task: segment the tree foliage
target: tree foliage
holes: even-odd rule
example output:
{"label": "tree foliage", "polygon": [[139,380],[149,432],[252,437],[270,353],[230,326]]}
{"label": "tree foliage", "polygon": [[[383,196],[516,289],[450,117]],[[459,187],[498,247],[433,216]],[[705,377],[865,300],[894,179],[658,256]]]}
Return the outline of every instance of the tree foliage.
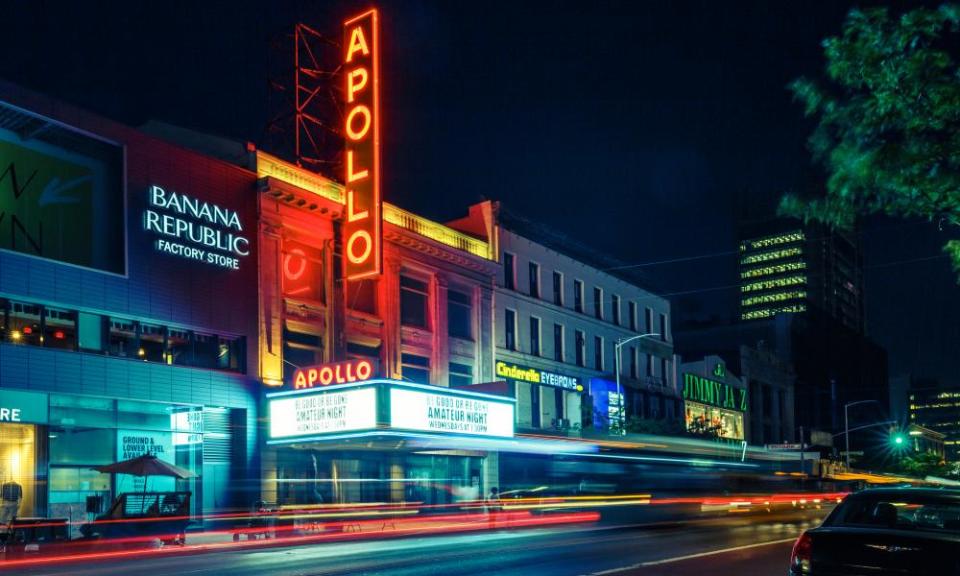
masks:
{"label": "tree foliage", "polygon": [[[946,4],[937,9],[919,8],[894,17],[887,8],[855,9],[848,14],[841,35],[823,41],[827,72],[822,82],[801,77],[790,85],[795,97],[804,105],[806,114],[819,122],[808,140],[815,160],[826,168],[828,177],[825,196],[809,200],[788,194],[781,200],[780,213],[848,229],[859,215],[881,214],[907,218],[923,217],[945,230],[955,232],[960,224],[960,72],[951,52],[957,53],[960,7]],[[943,247],[951,257],[955,269],[960,275],[960,240],[952,239]]]}

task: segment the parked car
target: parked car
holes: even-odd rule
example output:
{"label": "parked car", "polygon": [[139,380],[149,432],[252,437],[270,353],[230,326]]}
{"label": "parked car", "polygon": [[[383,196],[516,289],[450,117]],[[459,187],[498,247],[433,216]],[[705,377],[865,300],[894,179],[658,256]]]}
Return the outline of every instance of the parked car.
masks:
{"label": "parked car", "polygon": [[824,521],[820,527],[807,531],[799,537],[793,548],[789,570],[790,576],[927,575],[960,575],[960,491],[925,488],[868,489],[847,496]]}

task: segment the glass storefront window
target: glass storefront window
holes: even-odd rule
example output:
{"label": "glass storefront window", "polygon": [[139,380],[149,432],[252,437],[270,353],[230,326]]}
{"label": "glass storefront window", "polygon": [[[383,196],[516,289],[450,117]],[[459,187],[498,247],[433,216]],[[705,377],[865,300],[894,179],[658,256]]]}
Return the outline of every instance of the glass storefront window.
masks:
{"label": "glass storefront window", "polygon": [[13,483],[19,486],[19,491],[12,487],[7,490],[10,492],[19,492],[21,497],[17,513],[20,517],[33,516],[37,515],[35,508],[36,427],[32,425],[5,423],[0,425],[0,483],[5,485]]}
{"label": "glass storefront window", "polygon": [[93,466],[109,464],[115,462],[115,431],[107,428],[65,427],[49,427],[49,457],[51,465],[72,465]]}
{"label": "glass storefront window", "polygon": [[116,415],[113,400],[103,398],[60,395],[50,395],[50,424],[55,425],[86,427],[111,428],[116,426]]}
{"label": "glass storefront window", "polygon": [[744,440],[743,413],[719,408],[694,402],[685,401],[685,418],[687,430],[696,433],[738,440]]}
{"label": "glass storefront window", "polygon": [[117,400],[117,427],[128,429],[171,430],[171,414],[175,407],[168,404],[153,402]]}

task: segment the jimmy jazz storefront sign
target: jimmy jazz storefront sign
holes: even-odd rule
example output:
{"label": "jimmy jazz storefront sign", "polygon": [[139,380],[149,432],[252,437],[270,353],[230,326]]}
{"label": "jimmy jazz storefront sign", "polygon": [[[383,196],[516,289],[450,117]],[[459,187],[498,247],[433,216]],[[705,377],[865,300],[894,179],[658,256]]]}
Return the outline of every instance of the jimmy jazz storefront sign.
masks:
{"label": "jimmy jazz storefront sign", "polygon": [[161,236],[154,241],[155,250],[212,265],[232,269],[239,269],[241,259],[249,255],[249,241],[243,234],[243,226],[236,211],[152,185],[148,192],[148,208],[143,212],[144,230]]}
{"label": "jimmy jazz storefront sign", "polygon": [[747,390],[736,388],[721,382],[689,373],[685,373],[683,384],[683,399],[737,411],[746,412],[749,408]]}

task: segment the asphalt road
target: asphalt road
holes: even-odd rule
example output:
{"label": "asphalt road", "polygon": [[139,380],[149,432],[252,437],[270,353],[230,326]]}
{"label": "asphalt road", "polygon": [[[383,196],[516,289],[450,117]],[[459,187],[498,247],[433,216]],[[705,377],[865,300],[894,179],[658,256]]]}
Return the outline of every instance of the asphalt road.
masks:
{"label": "asphalt road", "polygon": [[805,528],[818,524],[821,514],[808,512],[777,516],[737,517],[675,525],[636,527],[594,525],[560,527],[317,544],[311,545],[227,550],[135,557],[130,559],[13,569],[18,576],[222,576],[313,576],[317,575],[414,576],[447,576],[451,574],[585,576],[644,574],[715,576],[749,574],[753,576],[785,575],[792,541]]}

